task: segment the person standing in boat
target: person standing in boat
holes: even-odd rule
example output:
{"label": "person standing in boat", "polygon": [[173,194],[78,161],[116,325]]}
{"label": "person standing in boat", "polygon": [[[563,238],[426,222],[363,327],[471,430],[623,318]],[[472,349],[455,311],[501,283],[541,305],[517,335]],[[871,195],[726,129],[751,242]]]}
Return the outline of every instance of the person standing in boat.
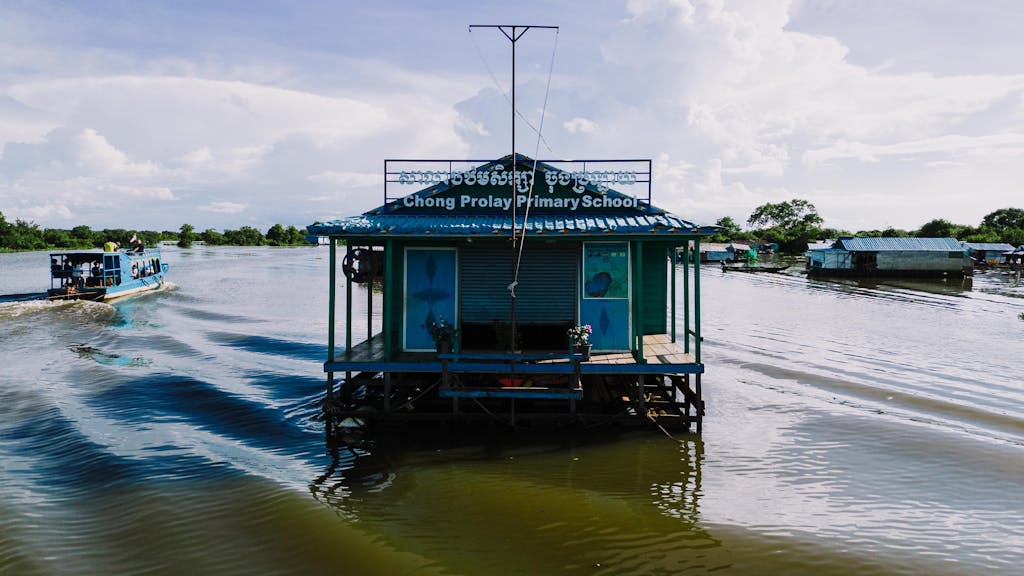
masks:
{"label": "person standing in boat", "polygon": [[132,251],[137,252],[135,253],[140,253],[144,251],[144,247],[142,241],[138,238],[137,234],[133,234],[130,240],[131,247]]}

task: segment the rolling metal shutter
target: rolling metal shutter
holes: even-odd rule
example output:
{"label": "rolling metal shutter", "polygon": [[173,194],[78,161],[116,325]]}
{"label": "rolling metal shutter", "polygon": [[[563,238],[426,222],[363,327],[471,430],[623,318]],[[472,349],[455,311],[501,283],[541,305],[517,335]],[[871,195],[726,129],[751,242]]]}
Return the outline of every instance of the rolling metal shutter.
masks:
{"label": "rolling metal shutter", "polygon": [[[527,240],[523,253],[516,292],[516,309],[517,323],[550,323],[571,322],[575,320],[577,305],[578,265],[580,246],[575,242],[547,242]],[[511,321],[511,306],[508,285],[512,282],[514,257],[510,242],[478,242],[459,247],[460,318],[464,322],[476,322]]]}

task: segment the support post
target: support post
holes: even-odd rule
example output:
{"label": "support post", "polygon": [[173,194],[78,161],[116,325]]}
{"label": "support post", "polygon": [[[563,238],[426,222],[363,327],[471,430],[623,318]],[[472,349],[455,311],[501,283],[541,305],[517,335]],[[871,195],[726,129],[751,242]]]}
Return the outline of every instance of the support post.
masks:
{"label": "support post", "polygon": [[346,326],[346,351],[351,350],[352,346],[352,283],[351,279],[346,277],[346,314],[345,318]]}
{"label": "support post", "polygon": [[684,333],[684,353],[690,353],[690,282],[689,278],[690,262],[690,241],[687,239],[684,255],[683,271],[684,273]]}
{"label": "support post", "polygon": [[670,294],[671,304],[670,308],[671,328],[671,342],[675,343],[677,339],[676,330],[676,312],[677,308],[676,295],[676,275],[678,255],[677,254],[677,247],[673,246],[668,256],[671,260],[670,271]]}
{"label": "support post", "polygon": [[637,342],[637,361],[642,364],[645,363],[643,335],[644,337],[644,315],[643,311],[644,307],[643,288],[643,251],[644,245],[642,241],[636,241],[636,264],[635,277],[633,281],[635,304],[635,315]]}
{"label": "support post", "polygon": [[702,397],[701,374],[697,372],[696,377],[695,391],[696,393],[696,402],[697,432],[699,435],[702,431],[702,424],[704,413],[704,402]]}
{"label": "support post", "polygon": [[394,304],[391,300],[391,283],[394,276],[394,242],[390,239],[385,242],[385,248],[384,261],[385,265],[384,274],[382,280],[382,291],[383,311],[382,326],[384,350],[384,357],[385,361],[390,361],[393,347],[391,326],[394,313]]}
{"label": "support post", "polygon": [[[701,333],[700,304],[700,261],[699,256],[695,258],[694,267],[694,336],[695,360],[697,364],[701,364]],[[695,254],[699,255],[700,238],[695,239]]]}
{"label": "support post", "polygon": [[[511,131],[512,171],[511,193],[512,223],[512,264],[511,277],[513,284],[510,289],[511,342],[510,351],[518,351],[517,340],[517,324],[515,287],[517,267],[517,172],[516,143],[516,124],[515,120],[516,112],[516,42],[521,35],[526,33],[525,29],[517,37],[516,26],[512,26],[510,35],[504,28],[500,29],[510,40],[512,44],[511,81]],[[513,425],[514,423],[514,398],[513,400]]]}
{"label": "support post", "polygon": [[374,270],[372,246],[369,248],[371,256],[370,270],[371,270],[366,286],[367,290],[367,344],[369,344],[372,339],[373,333],[373,301],[372,290],[374,279],[375,270]]}
{"label": "support post", "polygon": [[646,375],[640,373],[638,380],[638,416],[645,417],[647,413],[646,408],[645,392],[646,386]]}
{"label": "support post", "polygon": [[[327,362],[333,362],[335,358],[335,315],[336,293],[336,239],[330,236],[329,247],[329,299],[328,322],[328,345]],[[334,371],[327,373],[327,387],[326,391],[325,402],[333,402],[334,398]]]}
{"label": "support post", "polygon": [[336,238],[331,237],[329,247],[329,278],[330,282],[329,289],[328,330],[328,361],[334,362],[335,356],[335,320],[336,298]]}

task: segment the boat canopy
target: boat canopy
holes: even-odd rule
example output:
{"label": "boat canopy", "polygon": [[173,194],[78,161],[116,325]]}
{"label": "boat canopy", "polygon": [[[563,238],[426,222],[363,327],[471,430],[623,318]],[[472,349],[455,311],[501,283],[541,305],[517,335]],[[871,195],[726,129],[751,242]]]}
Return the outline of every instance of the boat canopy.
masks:
{"label": "boat canopy", "polygon": [[98,251],[93,251],[89,252],[70,252],[52,253],[50,254],[51,258],[60,258],[73,265],[78,265],[95,262],[101,262],[105,253]]}

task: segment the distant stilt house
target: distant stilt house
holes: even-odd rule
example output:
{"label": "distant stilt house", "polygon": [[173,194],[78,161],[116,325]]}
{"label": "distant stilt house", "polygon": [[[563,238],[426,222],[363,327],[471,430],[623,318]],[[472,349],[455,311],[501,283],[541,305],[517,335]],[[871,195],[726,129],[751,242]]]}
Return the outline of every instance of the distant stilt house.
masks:
{"label": "distant stilt house", "polygon": [[1004,262],[1003,253],[1014,250],[1014,246],[1007,243],[988,243],[964,242],[963,244],[975,265],[986,266],[996,266]]}
{"label": "distant stilt house", "polygon": [[[326,410],[333,417],[366,420],[496,420],[513,426],[540,420],[590,423],[629,422],[687,429],[702,422],[700,322],[700,265],[684,266],[678,288],[676,250],[691,244],[698,250],[713,227],[702,228],[650,204],[650,162],[643,161],[647,171],[595,171],[596,161],[581,163],[538,162],[518,155],[456,170],[457,161],[439,161],[441,170],[392,171],[397,159],[384,162],[387,183],[420,184],[418,192],[390,197],[385,184],[385,204],[364,214],[309,226],[310,233],[330,238],[330,291]],[[353,299],[367,298],[366,336],[353,334]],[[591,350],[570,349],[569,328],[589,325]],[[345,314],[340,336],[336,328],[336,287],[344,285]],[[435,338],[442,319],[457,331],[450,345]],[[614,188],[646,182],[647,198],[628,195]],[[372,277],[379,276],[382,311],[373,312]],[[341,241],[347,248],[342,258],[335,255]]]}
{"label": "distant stilt house", "polygon": [[828,247],[816,247],[807,251],[808,273],[812,275],[835,276],[943,277],[970,275],[973,269],[965,248],[954,238],[914,238],[892,237],[873,238],[861,237],[841,237]]}

